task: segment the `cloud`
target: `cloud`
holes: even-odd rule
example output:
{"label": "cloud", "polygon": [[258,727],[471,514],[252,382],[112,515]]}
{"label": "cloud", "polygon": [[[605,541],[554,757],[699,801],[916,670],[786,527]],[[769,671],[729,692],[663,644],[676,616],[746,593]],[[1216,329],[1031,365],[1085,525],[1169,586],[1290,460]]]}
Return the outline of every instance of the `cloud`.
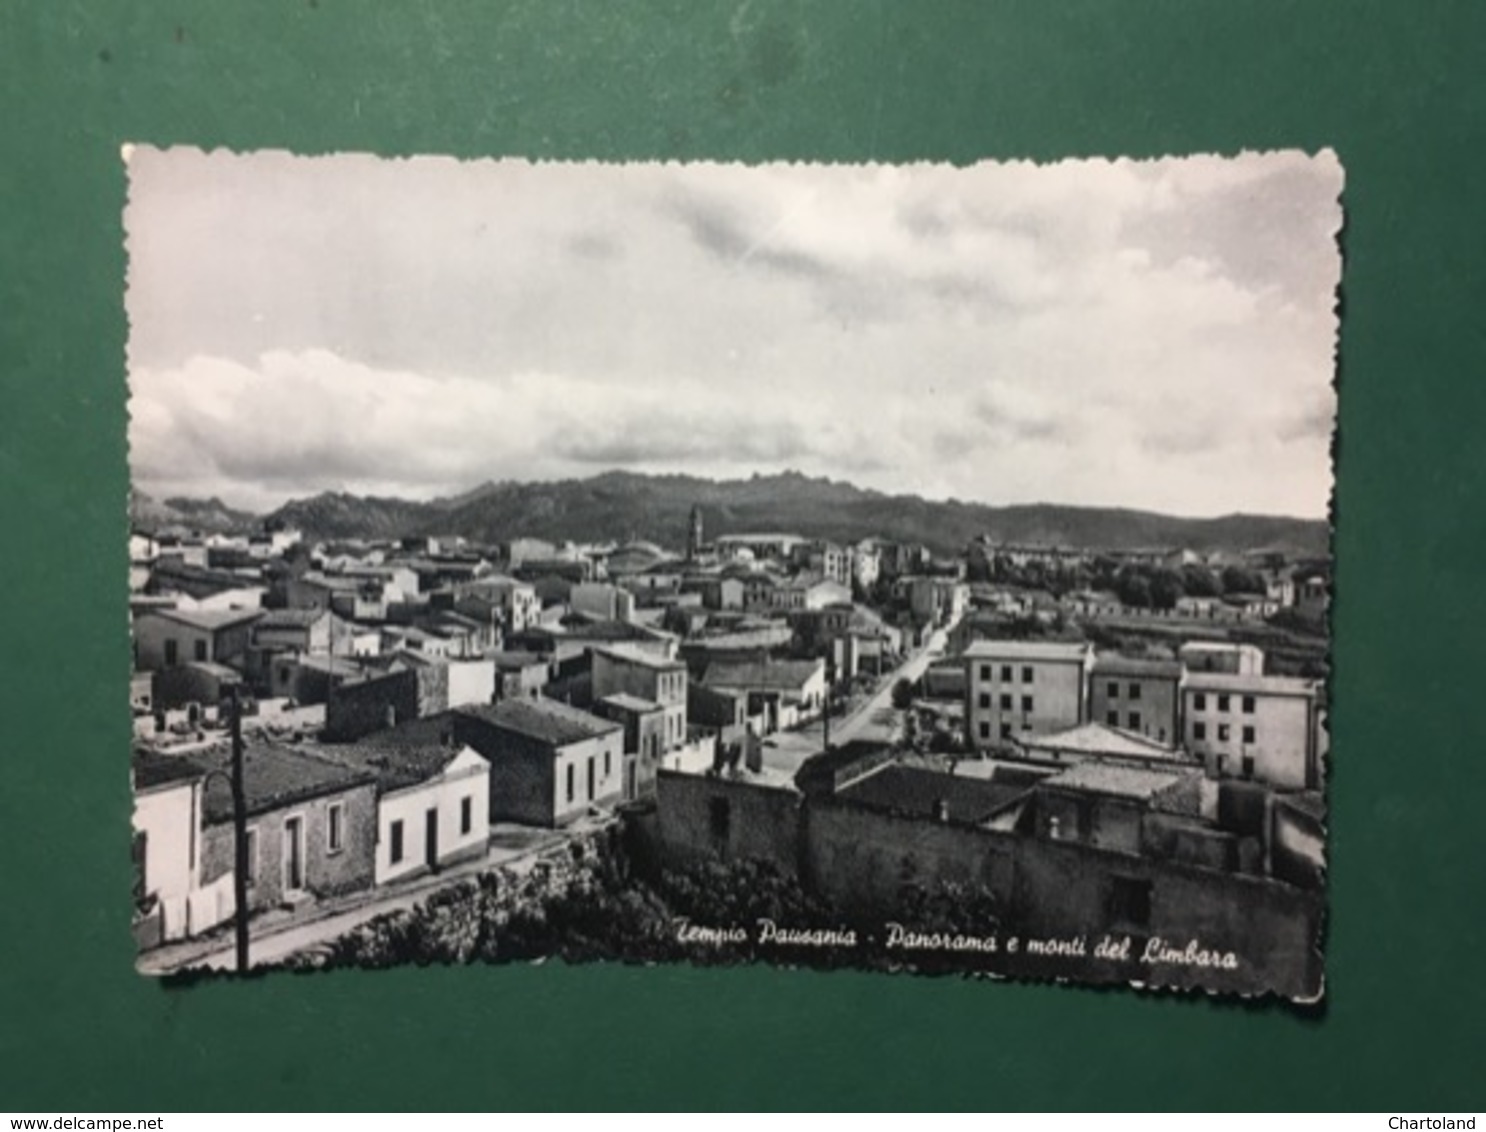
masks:
{"label": "cloud", "polygon": [[575,165],[143,151],[129,166],[131,457],[140,486],[272,501],[329,487],[430,496],[493,478],[550,478],[616,467],[730,476],[791,466],[811,474],[848,475],[869,487],[972,499],[1127,504],[1203,515],[1235,510],[1324,514],[1329,494],[1340,168],[1330,155],[970,166]]}

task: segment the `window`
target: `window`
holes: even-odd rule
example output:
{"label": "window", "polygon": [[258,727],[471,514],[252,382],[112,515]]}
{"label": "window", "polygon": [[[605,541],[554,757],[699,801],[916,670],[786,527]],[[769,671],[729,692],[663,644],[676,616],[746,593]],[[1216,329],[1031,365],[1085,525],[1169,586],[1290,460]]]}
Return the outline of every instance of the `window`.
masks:
{"label": "window", "polygon": [[566,801],[571,804],[575,798],[575,766],[571,763],[566,766]]}
{"label": "window", "polygon": [[1231,697],[1225,694],[1218,697],[1218,711],[1226,713],[1230,710],[1230,701]]}
{"label": "window", "polygon": [[980,667],[980,679],[984,682],[989,682],[992,678],[992,666],[988,664],[982,664]]}
{"label": "window", "polygon": [[1111,727],[1118,727],[1119,713],[1115,710],[1109,710],[1106,715],[1106,724]]}
{"label": "window", "polygon": [[1226,756],[1222,754],[1218,754],[1215,758],[1215,773],[1220,777],[1226,773]]}
{"label": "window", "polygon": [[1112,876],[1108,902],[1108,917],[1112,923],[1133,928],[1142,928],[1149,926],[1151,913],[1151,881],[1139,878]]}
{"label": "window", "polygon": [[178,659],[178,648],[177,641],[173,638],[169,638],[164,641],[164,658],[166,666],[172,666],[176,664]]}
{"label": "window", "polygon": [[1130,683],[1128,691],[1128,698],[1131,700],[1141,700],[1141,686],[1137,683]]}
{"label": "window", "polygon": [[1192,736],[1194,741],[1206,741],[1206,725],[1202,722],[1194,722],[1192,726]]}
{"label": "window", "polygon": [[327,809],[327,851],[332,854],[340,852],[344,847],[344,803],[336,802],[329,805]]}
{"label": "window", "polygon": [[1111,680],[1107,685],[1107,696],[1111,699],[1119,699],[1119,683]]}
{"label": "window", "polygon": [[986,709],[990,708],[992,700],[990,693],[986,693],[982,692],[979,697],[979,705],[982,709]]}
{"label": "window", "polygon": [[730,799],[723,797],[714,797],[709,800],[709,829],[712,837],[719,841],[725,841],[729,838],[730,830]]}
{"label": "window", "polygon": [[1251,744],[1255,742],[1256,738],[1255,728],[1251,725],[1247,725],[1242,728],[1242,742],[1246,744]]}
{"label": "window", "polygon": [[1013,682],[1013,668],[1009,665],[1003,665],[1001,668],[1001,681],[1008,683]]}
{"label": "window", "polygon": [[1023,695],[1021,701],[1021,708],[1024,713],[1034,711],[1034,702],[1033,697],[1029,695]]}
{"label": "window", "polygon": [[196,640],[194,643],[194,658],[198,661],[206,661],[208,658],[208,653],[207,642],[203,640]]}
{"label": "window", "polygon": [[979,725],[979,733],[981,739],[986,740],[990,739],[991,726],[988,721],[982,721]]}
{"label": "window", "polygon": [[1218,724],[1218,742],[1227,742],[1230,738],[1230,727],[1227,723]]}
{"label": "window", "polygon": [[1013,697],[1010,693],[1001,695],[1000,700],[1000,708],[1004,711],[1009,711],[1013,710]]}
{"label": "window", "polygon": [[1032,666],[1023,666],[1021,672],[1021,679],[1023,683],[1032,683],[1034,679],[1034,670]]}
{"label": "window", "polygon": [[1206,696],[1202,693],[1195,693],[1193,701],[1193,707],[1195,711],[1206,711]]}
{"label": "window", "polygon": [[1255,710],[1255,697],[1251,695],[1246,695],[1242,697],[1242,712],[1246,714],[1253,714]]}
{"label": "window", "polygon": [[1024,719],[1021,725],[1021,730],[1024,732],[1028,732],[1032,730],[1032,726],[1029,720]]}
{"label": "window", "polygon": [[389,855],[390,863],[395,864],[402,862],[404,852],[404,829],[402,820],[394,820],[389,827]]}
{"label": "window", "polygon": [[286,666],[281,666],[279,670],[279,677],[280,683],[288,683],[291,673],[291,669]]}
{"label": "window", "polygon": [[1241,772],[1244,779],[1253,779],[1255,768],[1255,761],[1253,757],[1248,755],[1242,757],[1241,766],[1242,768]]}
{"label": "window", "polygon": [[605,749],[604,756],[604,771],[603,771],[605,778],[609,777],[611,773],[611,751]]}
{"label": "window", "polygon": [[461,799],[460,824],[460,834],[470,834],[473,824],[473,796],[466,796]]}
{"label": "window", "polygon": [[246,882],[250,887],[256,884],[258,877],[258,832],[256,828],[248,828],[246,832],[247,853]]}
{"label": "window", "polygon": [[1010,722],[1002,722],[1000,729],[1000,737],[1003,739],[1009,739],[1012,734],[1012,728]]}
{"label": "window", "polygon": [[1128,715],[1128,729],[1132,731],[1139,731],[1142,726],[1142,718],[1140,712],[1130,712]]}

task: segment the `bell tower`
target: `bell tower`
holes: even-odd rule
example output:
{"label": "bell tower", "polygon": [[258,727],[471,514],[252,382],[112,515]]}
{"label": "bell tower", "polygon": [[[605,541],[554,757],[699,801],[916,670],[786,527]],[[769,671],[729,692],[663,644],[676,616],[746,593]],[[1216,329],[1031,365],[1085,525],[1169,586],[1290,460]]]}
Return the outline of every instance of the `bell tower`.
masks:
{"label": "bell tower", "polygon": [[688,559],[695,562],[700,556],[703,543],[703,521],[701,509],[698,505],[693,505],[689,518],[687,552]]}

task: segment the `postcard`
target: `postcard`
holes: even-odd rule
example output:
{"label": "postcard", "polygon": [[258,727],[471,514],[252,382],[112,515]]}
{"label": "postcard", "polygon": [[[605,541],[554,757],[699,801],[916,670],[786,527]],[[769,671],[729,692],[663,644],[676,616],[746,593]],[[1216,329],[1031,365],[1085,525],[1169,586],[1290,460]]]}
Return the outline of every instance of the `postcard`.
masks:
{"label": "postcard", "polygon": [[126,147],[134,939],[145,974],[545,960],[770,965],[1119,984],[1312,1002],[1323,996],[1333,468],[1343,169],[1332,151],[948,164],[577,163],[214,151]]}

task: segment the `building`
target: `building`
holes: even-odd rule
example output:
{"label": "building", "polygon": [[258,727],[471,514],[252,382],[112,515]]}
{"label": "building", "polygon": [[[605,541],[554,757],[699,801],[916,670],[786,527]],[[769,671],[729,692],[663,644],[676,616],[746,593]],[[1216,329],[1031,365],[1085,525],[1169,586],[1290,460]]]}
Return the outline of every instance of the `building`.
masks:
{"label": "building", "polygon": [[968,743],[978,747],[993,746],[1025,735],[1065,730],[1085,721],[1086,678],[1093,661],[1093,650],[1088,644],[1039,641],[985,640],[972,643],[962,655],[967,666],[966,722]]}
{"label": "building", "polygon": [[1213,777],[1240,777],[1287,789],[1318,789],[1321,783],[1319,685],[1314,681],[1285,677],[1206,672],[1189,673],[1182,692],[1186,745]]}
{"label": "building", "polygon": [[1178,653],[1179,660],[1189,673],[1224,673],[1233,675],[1254,676],[1262,675],[1264,668],[1264,652],[1255,645],[1205,641],[1189,641],[1181,646]]}
{"label": "building", "polygon": [[1031,761],[1064,766],[1079,765],[1090,762],[1139,768],[1170,770],[1200,769],[1200,764],[1183,749],[1165,744],[1096,721],[1092,721],[1067,730],[1041,735],[1029,735],[1019,740],[1017,745],[1023,757]]}
{"label": "building", "polygon": [[486,855],[489,839],[490,767],[488,761],[471,747],[453,742],[453,721],[447,716],[415,721],[363,737],[354,743],[318,748],[326,757],[372,776],[376,783],[375,883],[380,884],[436,871],[452,864]]}
{"label": "building", "polygon": [[563,826],[584,815],[592,806],[612,806],[623,799],[623,725],[553,700],[513,698],[491,705],[460,708],[453,713],[455,742],[470,746],[490,763],[490,820],[551,827]]}
{"label": "building", "polygon": [[606,583],[591,582],[574,585],[570,589],[569,604],[573,612],[604,621],[616,621],[625,622],[633,620],[635,615],[635,595],[630,590]]}
{"label": "building", "polygon": [[135,665],[140,671],[153,671],[193,661],[223,664],[239,669],[244,667],[252,636],[253,626],[262,615],[259,610],[227,611],[190,611],[175,609],[157,609],[136,618],[133,626]]}
{"label": "building", "polygon": [[932,576],[918,576],[903,580],[908,593],[909,605],[915,619],[918,623],[939,624],[956,620],[963,615],[969,600],[969,586],[955,579]]}
{"label": "building", "polygon": [[753,534],[730,534],[718,536],[714,541],[714,546],[720,556],[726,559],[746,558],[756,560],[788,561],[798,547],[807,541],[798,535],[771,533]]}
{"label": "building", "polygon": [[1184,671],[1181,663],[1173,659],[1146,659],[1107,653],[1096,656],[1090,674],[1088,720],[1152,739],[1161,744],[1173,746],[1180,742],[1180,686]]}
{"label": "building", "polygon": [[[375,882],[376,814],[375,777],[301,748],[252,739],[243,752],[247,819],[249,908],[255,911],[368,889]],[[208,773],[204,791],[201,870],[201,885],[209,886],[231,876],[235,868],[235,841],[230,783],[230,752],[224,749],[190,754],[189,758]]]}
{"label": "building", "polygon": [[706,666],[702,682],[711,691],[730,693],[746,697],[746,717],[760,719],[759,734],[765,734],[795,726],[819,715],[824,707],[828,692],[825,660],[766,660],[758,661],[713,661]]}
{"label": "building", "polygon": [[140,753],[135,755],[131,772],[134,801],[132,855],[134,874],[135,934],[141,949],[203,931],[224,919],[216,902],[199,900],[203,773],[199,767],[185,759]]}
{"label": "building", "polygon": [[597,700],[593,709],[598,716],[620,723],[624,730],[623,748],[624,752],[623,794],[625,802],[654,794],[655,773],[661,764],[663,751],[667,748],[666,740],[667,710],[661,704],[626,693],[620,692]]}
{"label": "building", "polygon": [[1066,841],[1134,855],[1141,854],[1144,817],[1151,810],[1199,817],[1202,775],[1198,769],[1163,769],[1084,762],[1035,784],[1034,835],[1053,841]]}
{"label": "building", "polygon": [[620,646],[592,649],[592,695],[596,702],[622,693],[663,708],[662,752],[668,752],[684,745],[687,740],[687,668],[683,661],[659,657],[649,652]]}
{"label": "building", "polygon": [[495,666],[495,681],[494,698],[498,700],[510,698],[535,698],[547,684],[551,675],[550,665],[545,657],[537,653],[504,651],[492,654],[489,658]]}
{"label": "building", "polygon": [[507,634],[519,633],[536,624],[541,610],[541,604],[534,586],[529,582],[498,574],[458,586],[457,593],[480,597],[496,606],[500,611]]}
{"label": "building", "polygon": [[833,605],[851,603],[851,591],[849,586],[830,578],[802,576],[776,584],[773,588],[769,598],[769,608],[782,611],[817,610]]}

